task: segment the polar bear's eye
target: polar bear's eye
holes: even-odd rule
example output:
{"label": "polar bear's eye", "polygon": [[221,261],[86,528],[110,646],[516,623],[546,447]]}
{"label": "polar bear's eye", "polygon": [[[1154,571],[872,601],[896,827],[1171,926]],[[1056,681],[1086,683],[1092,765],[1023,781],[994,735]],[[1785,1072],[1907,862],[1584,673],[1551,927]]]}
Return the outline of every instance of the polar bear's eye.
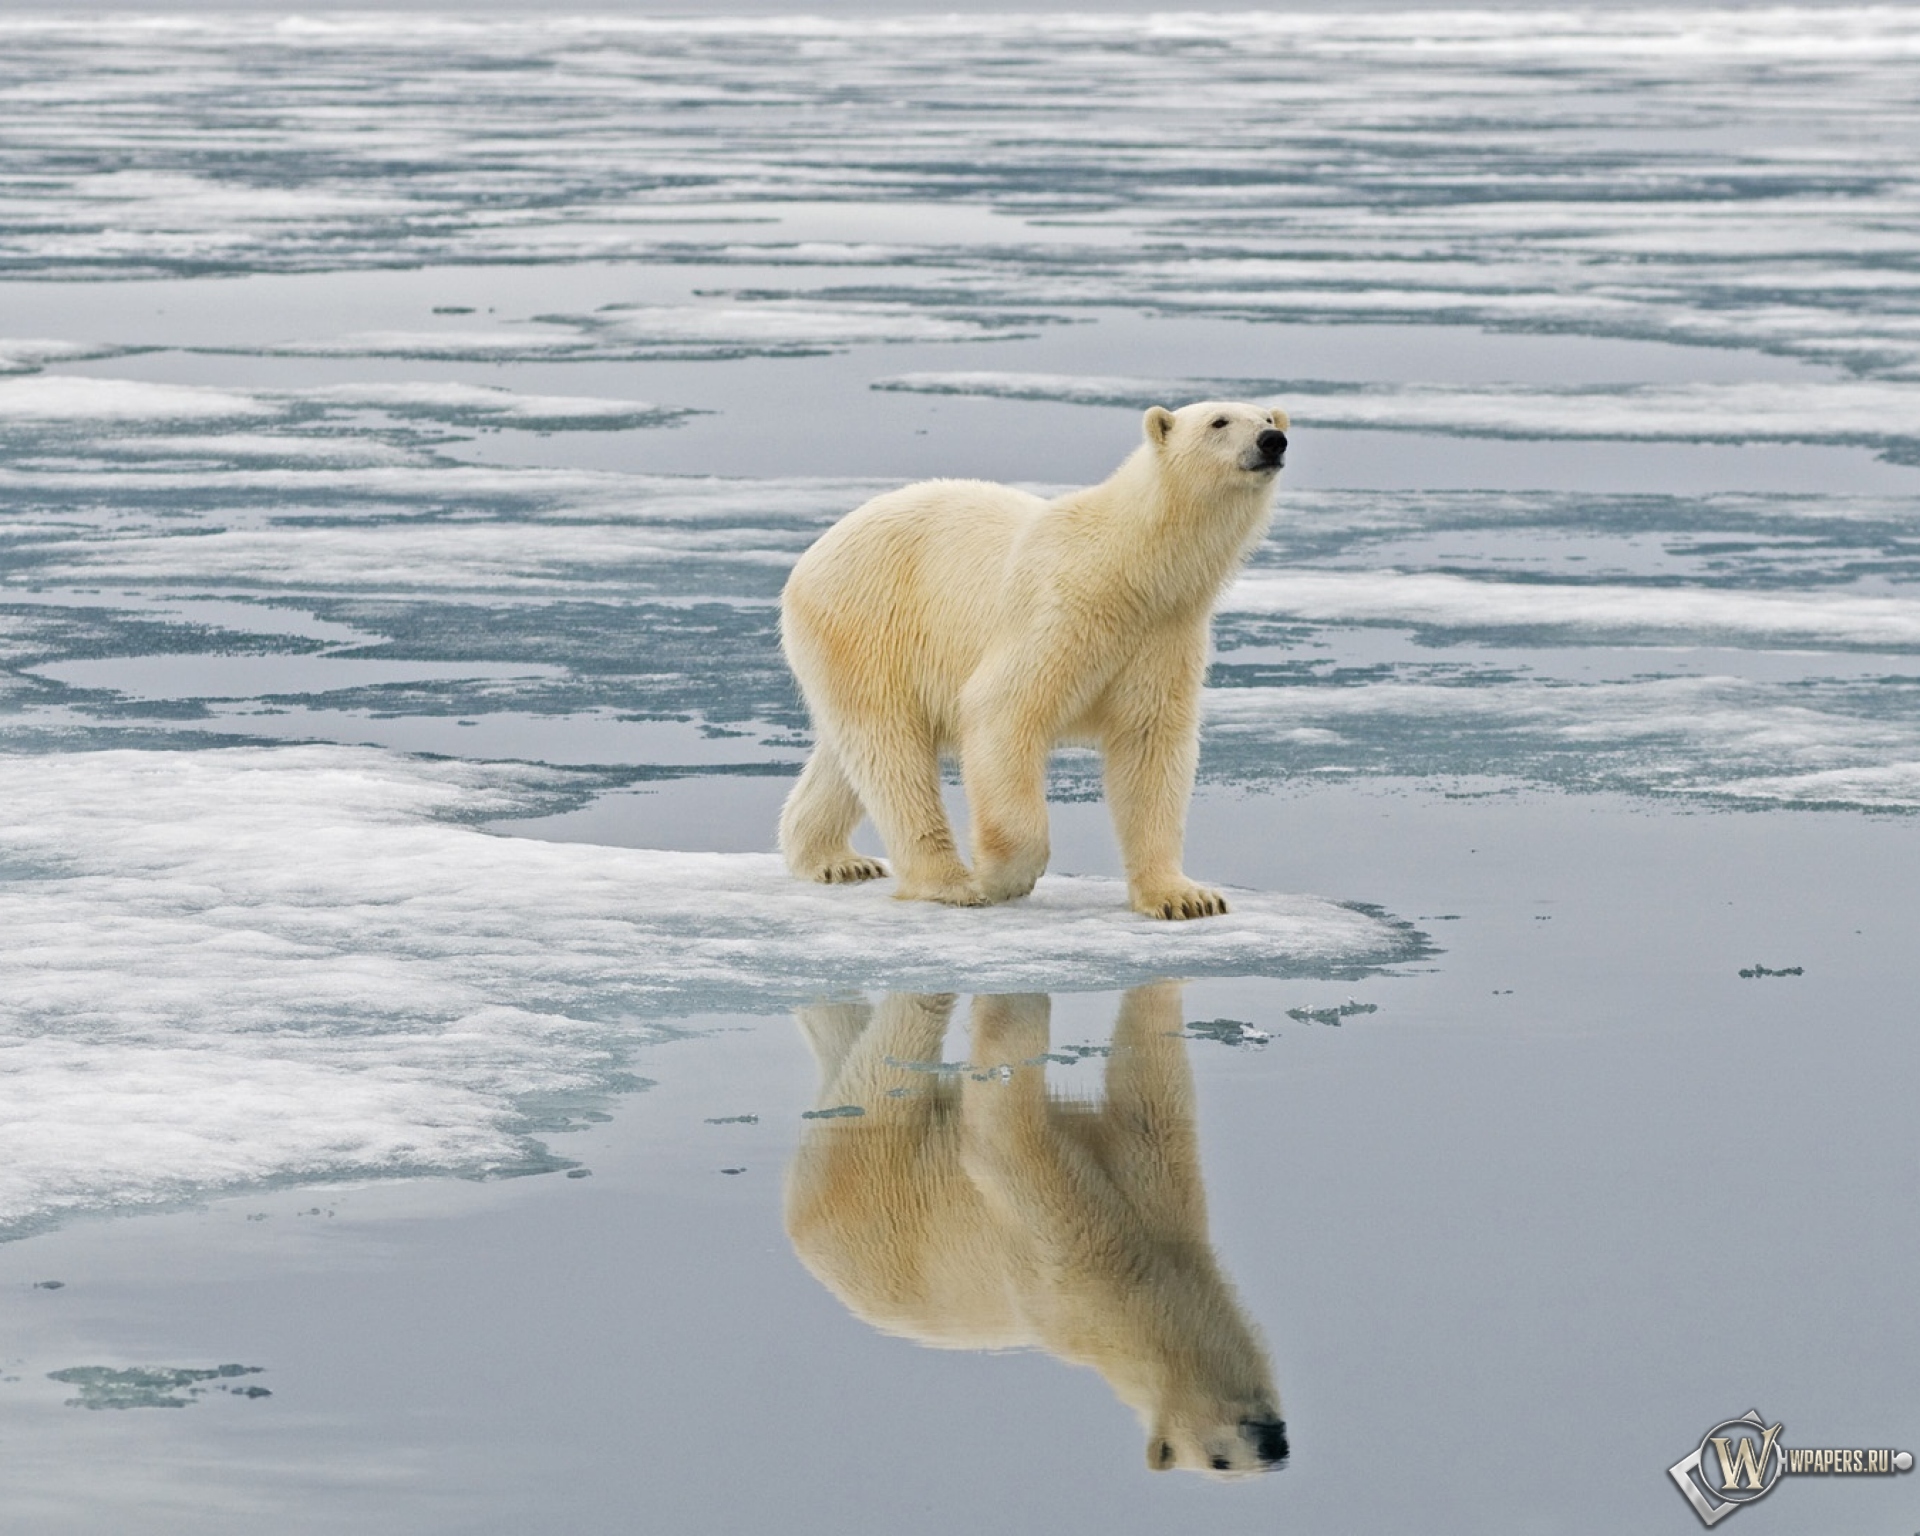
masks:
{"label": "polar bear's eye", "polygon": [[1214,429],[1221,429],[1226,427],[1229,423],[1229,419],[1223,416],[1215,419],[1210,425]]}

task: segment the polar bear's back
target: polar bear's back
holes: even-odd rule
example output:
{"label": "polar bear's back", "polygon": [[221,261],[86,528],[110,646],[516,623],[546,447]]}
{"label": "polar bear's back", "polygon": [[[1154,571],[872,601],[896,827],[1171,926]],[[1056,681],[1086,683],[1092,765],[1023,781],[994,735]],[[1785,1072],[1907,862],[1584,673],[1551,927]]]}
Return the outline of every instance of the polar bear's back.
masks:
{"label": "polar bear's back", "polygon": [[984,481],[938,480],[913,484],[869,500],[829,529],[797,562],[782,596],[782,626],[788,656],[808,695],[837,692],[834,683],[858,678],[896,696],[904,686],[935,716],[945,716],[990,639],[998,632],[1011,555],[1021,534],[1050,504],[1027,492]]}

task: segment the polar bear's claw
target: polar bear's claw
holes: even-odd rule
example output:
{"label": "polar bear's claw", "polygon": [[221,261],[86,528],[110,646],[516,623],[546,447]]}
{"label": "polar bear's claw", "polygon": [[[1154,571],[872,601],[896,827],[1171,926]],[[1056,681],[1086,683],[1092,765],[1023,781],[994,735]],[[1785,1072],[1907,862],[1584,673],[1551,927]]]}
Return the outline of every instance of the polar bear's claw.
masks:
{"label": "polar bear's claw", "polygon": [[1135,900],[1134,909],[1146,915],[1166,920],[1185,920],[1226,914],[1229,910],[1226,900],[1219,892],[1198,886],[1191,886],[1183,890],[1144,896]]}
{"label": "polar bear's claw", "polygon": [[815,879],[823,883],[855,883],[887,877],[887,867],[879,861],[858,856],[851,856],[824,864],[815,875]]}

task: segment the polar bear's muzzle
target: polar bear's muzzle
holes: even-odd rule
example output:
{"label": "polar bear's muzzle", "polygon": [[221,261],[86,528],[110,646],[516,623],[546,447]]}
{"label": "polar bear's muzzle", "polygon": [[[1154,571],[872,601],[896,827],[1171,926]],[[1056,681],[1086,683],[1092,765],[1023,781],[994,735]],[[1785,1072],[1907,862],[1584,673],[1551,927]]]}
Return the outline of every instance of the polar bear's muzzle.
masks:
{"label": "polar bear's muzzle", "polygon": [[1276,1417],[1244,1421],[1240,1427],[1243,1434],[1248,1439],[1263,1470],[1276,1469],[1285,1465],[1289,1457],[1289,1447],[1285,1423]]}
{"label": "polar bear's muzzle", "polygon": [[1248,471],[1269,472],[1281,468],[1284,464],[1288,440],[1285,433],[1276,429],[1267,429],[1259,433],[1253,446],[1242,460],[1242,467]]}

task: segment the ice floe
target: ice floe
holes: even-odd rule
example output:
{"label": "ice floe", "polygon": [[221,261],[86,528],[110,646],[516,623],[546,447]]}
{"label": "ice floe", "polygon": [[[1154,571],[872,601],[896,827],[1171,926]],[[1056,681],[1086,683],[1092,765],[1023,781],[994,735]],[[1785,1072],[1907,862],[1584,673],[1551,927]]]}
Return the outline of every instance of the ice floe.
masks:
{"label": "ice floe", "polygon": [[1864,380],[1531,388],[1404,383],[1363,385],[1310,379],[1280,380],[1111,377],[981,371],[928,371],[876,380],[874,389],[1135,407],[1210,398],[1249,398],[1284,405],[1296,426],[1425,432],[1472,436],[1712,443],[1780,442],[1870,445],[1909,460],[1920,459],[1920,382]]}
{"label": "ice floe", "polygon": [[[107,425],[141,421],[185,423],[277,418],[292,424],[343,419],[349,412],[379,412],[391,417],[454,424],[481,424],[551,431],[663,425],[689,414],[687,410],[641,401],[572,396],[530,395],[502,388],[443,381],[371,382],[300,389],[249,392],[137,380],[40,373],[0,379],[0,423]],[[173,447],[207,447],[209,440],[198,434],[176,441]]]}
{"label": "ice floe", "polygon": [[820,887],[792,881],[777,856],[658,852],[492,835],[474,824],[581,788],[562,775],[336,747],[0,756],[0,1209],[0,1231],[71,1209],[153,1200],[254,1180],[386,1172],[509,1170],[550,1164],[534,1139],[539,1116],[560,1118],[622,1088],[635,1046],[660,1037],[662,1021],[700,1011],[777,1009],[814,994],[864,987],[970,991],[1111,988],[1161,974],[1348,975],[1417,958],[1425,942],[1405,924],[1323,898],[1239,892],[1226,919],[1164,924],[1127,912],[1120,883],[1049,877],[1029,900],[1000,909],[960,910],[891,901],[886,887]]}
{"label": "ice floe", "polygon": [[491,330],[369,331],[322,339],[274,342],[227,349],[268,356],[387,357],[415,359],[510,361],[602,361],[656,358],[721,360],[754,355],[787,356],[841,350],[859,343],[943,342],[1006,339],[1032,333],[1032,318],[1009,322],[991,315],[963,312],[946,315],[920,304],[834,303],[768,299],[758,302],[697,305],[621,305],[585,315],[543,314],[534,319],[540,329],[499,327]]}
{"label": "ice floe", "polygon": [[1224,611],[1270,613],[1320,621],[1383,623],[1462,630],[1519,629],[1600,632],[1618,636],[1705,639],[1728,637],[1784,645],[1835,645],[1901,651],[1920,645],[1920,598],[1848,590],[1750,591],[1652,584],[1638,586],[1482,579],[1437,572],[1294,570],[1260,570],[1241,576],[1221,601]]}
{"label": "ice floe", "polygon": [[270,405],[246,393],[200,386],[134,380],[46,374],[0,379],[0,421],[114,423],[132,421],[230,420],[276,414]]}

